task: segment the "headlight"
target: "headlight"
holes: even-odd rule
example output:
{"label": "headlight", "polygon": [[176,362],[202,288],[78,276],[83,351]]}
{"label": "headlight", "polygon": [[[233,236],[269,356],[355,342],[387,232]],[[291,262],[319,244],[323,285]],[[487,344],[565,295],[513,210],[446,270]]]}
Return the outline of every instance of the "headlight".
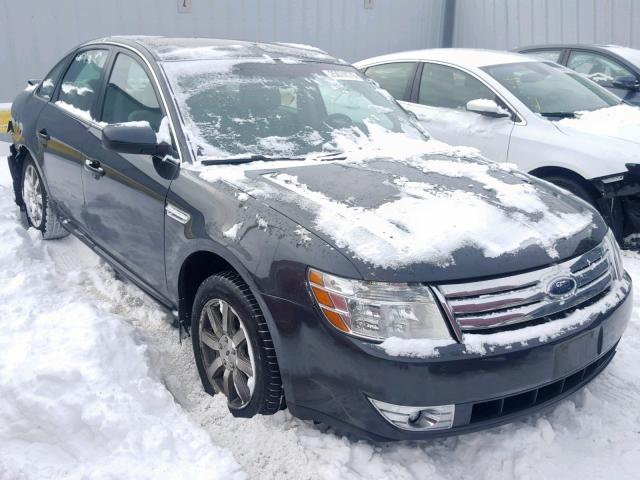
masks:
{"label": "headlight", "polygon": [[390,337],[397,337],[407,339],[423,338],[436,339],[452,339],[449,331],[435,299],[429,287],[419,284],[367,282],[342,278],[312,269],[308,269],[308,282],[313,295],[325,318],[336,328],[346,333],[373,340],[383,340]]}
{"label": "headlight", "polygon": [[612,266],[615,279],[620,280],[624,277],[624,268],[621,255],[620,249],[617,241],[611,229],[609,229],[605,237],[604,244],[608,254],[609,260]]}

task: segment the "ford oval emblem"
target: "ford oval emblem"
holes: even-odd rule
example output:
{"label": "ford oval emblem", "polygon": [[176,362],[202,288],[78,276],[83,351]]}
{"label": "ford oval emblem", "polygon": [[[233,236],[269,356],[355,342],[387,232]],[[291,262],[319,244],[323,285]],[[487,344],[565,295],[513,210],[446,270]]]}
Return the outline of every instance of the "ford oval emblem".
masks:
{"label": "ford oval emblem", "polygon": [[547,288],[547,292],[550,296],[558,298],[565,297],[569,296],[576,290],[577,284],[576,280],[569,276],[555,277],[549,284]]}

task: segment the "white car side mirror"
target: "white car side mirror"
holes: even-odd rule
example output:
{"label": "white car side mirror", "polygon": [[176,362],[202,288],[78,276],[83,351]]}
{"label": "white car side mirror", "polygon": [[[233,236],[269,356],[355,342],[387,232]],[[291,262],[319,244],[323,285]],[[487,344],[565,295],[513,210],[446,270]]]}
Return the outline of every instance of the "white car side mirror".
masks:
{"label": "white car side mirror", "polygon": [[494,100],[484,99],[475,99],[468,102],[466,106],[466,110],[472,112],[480,114],[497,118],[500,117],[506,117],[510,116],[509,111],[499,106]]}

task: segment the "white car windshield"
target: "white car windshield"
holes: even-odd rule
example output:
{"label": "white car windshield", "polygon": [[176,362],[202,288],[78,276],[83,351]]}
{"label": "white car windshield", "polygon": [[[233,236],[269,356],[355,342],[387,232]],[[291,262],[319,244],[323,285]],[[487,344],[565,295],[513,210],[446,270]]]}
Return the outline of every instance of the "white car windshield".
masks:
{"label": "white car windshield", "polygon": [[340,150],[335,136],[344,135],[368,137],[374,132],[385,131],[409,135],[414,138],[426,138],[402,108],[385,92],[351,66],[311,62],[289,62],[261,59],[243,60],[197,60],[162,62],[163,66],[175,95],[189,137],[199,160],[224,159],[251,156],[278,158],[304,157],[313,153],[330,153]]}
{"label": "white car windshield", "polygon": [[534,112],[547,117],[554,118],[570,117],[581,111],[591,111],[619,104],[621,100],[600,86],[576,73],[556,64],[549,62],[521,62],[523,63],[504,64],[484,67],[483,70],[495,79]]}

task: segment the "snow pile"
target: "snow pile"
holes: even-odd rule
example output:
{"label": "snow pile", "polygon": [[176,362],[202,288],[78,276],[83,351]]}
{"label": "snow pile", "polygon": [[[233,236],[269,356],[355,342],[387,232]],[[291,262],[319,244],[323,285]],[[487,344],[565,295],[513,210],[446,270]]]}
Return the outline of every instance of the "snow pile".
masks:
{"label": "snow pile", "polygon": [[242,223],[238,223],[236,224],[235,224],[231,227],[223,232],[223,236],[224,236],[232,240],[235,240],[240,229],[242,225]]}
{"label": "snow pile", "polygon": [[575,118],[563,118],[557,122],[558,126],[571,128],[595,135],[614,137],[635,142],[640,142],[640,108],[623,104],[593,111],[577,112]]}
{"label": "snow pile", "polygon": [[[47,335],[24,326],[31,323],[24,311],[33,309],[35,316],[46,309],[58,312],[68,303],[77,311],[97,309],[108,325],[113,325],[115,319],[133,326],[138,347],[131,347],[131,337],[118,337],[117,344],[125,342],[127,351],[146,348],[159,377],[194,422],[201,426],[217,444],[230,449],[250,478],[264,480],[358,480],[413,479],[452,480],[486,480],[540,478],[637,480],[640,463],[640,415],[635,407],[640,401],[640,294],[636,290],[634,315],[614,359],[604,372],[588,386],[550,410],[495,429],[462,436],[421,442],[403,442],[377,445],[349,439],[292,417],[286,410],[270,417],[232,418],[221,395],[213,398],[203,392],[193,361],[190,342],[178,343],[176,333],[159,307],[134,286],[119,281],[82,243],[71,238],[56,242],[33,240],[19,227],[11,195],[0,187],[0,234],[3,244],[0,254],[0,312],[4,321],[0,342],[8,335],[17,344],[16,329],[28,346]],[[65,478],[55,466],[69,461],[69,456],[34,454],[35,448],[52,450],[66,439],[52,436],[48,443],[38,447],[31,439],[23,440],[11,459],[4,453],[9,444],[16,446],[18,431],[6,438],[10,425],[3,416],[0,422],[0,478]],[[203,478],[191,474],[203,452],[193,452],[189,462],[174,453],[168,461],[157,448],[153,457],[140,448],[127,471],[115,471],[118,465],[110,465],[113,478],[145,478],[145,471],[138,468],[142,461],[148,461],[148,477]],[[99,456],[66,478],[104,478],[104,465]],[[625,264],[640,289],[640,255],[625,253]],[[47,402],[46,390],[20,391],[21,397]],[[154,420],[161,429],[166,425],[166,409],[152,407],[149,414],[161,414]],[[0,161],[0,185],[10,185],[5,161]],[[212,464],[205,473],[225,478],[226,468]],[[48,387],[60,376],[63,384],[66,376],[49,368],[52,375],[45,379]],[[0,410],[15,404],[0,390]],[[139,430],[149,429],[149,415],[143,411]],[[154,474],[154,469],[173,464],[168,474]],[[121,452],[132,451],[131,443],[120,439]],[[101,456],[111,455],[112,442],[104,444]],[[183,438],[183,447],[193,449],[198,442]],[[96,443],[89,437],[85,448],[94,452]],[[51,417],[58,412],[55,401],[49,401]],[[98,390],[88,382],[84,389],[97,395]],[[35,364],[42,368],[35,349],[31,351]],[[28,464],[28,469],[22,475],[15,466]],[[221,452],[210,444],[205,454]],[[132,371],[139,371],[139,361],[133,361]],[[23,328],[12,328],[11,322],[18,322]],[[55,329],[61,321],[46,326]],[[61,406],[59,412],[73,412]],[[106,335],[110,347],[115,342]],[[13,296],[6,292],[15,287]],[[59,351],[60,359],[68,353]],[[52,419],[44,418],[46,426]]]}
{"label": "snow pile", "polygon": [[388,355],[423,358],[433,358],[440,357],[439,348],[453,345],[457,342],[453,340],[444,339],[440,340],[426,339],[406,339],[395,337],[390,337],[385,340],[379,345]]}
{"label": "snow pile", "polygon": [[[45,245],[35,230],[26,231],[19,225],[17,208],[13,205],[5,159],[2,158],[0,182],[0,236],[3,246],[0,252],[0,314],[2,321],[0,344],[0,478],[74,479],[87,478],[180,478],[211,479],[244,478],[230,452],[213,444],[210,438],[187,417],[163,384],[149,357],[153,354],[128,320],[104,309],[96,297],[98,291],[91,284],[91,274],[84,270],[88,265],[58,268],[53,259],[61,249],[80,246],[72,239]],[[68,259],[72,266],[83,256],[75,254]],[[91,269],[100,265],[94,260]]]}

